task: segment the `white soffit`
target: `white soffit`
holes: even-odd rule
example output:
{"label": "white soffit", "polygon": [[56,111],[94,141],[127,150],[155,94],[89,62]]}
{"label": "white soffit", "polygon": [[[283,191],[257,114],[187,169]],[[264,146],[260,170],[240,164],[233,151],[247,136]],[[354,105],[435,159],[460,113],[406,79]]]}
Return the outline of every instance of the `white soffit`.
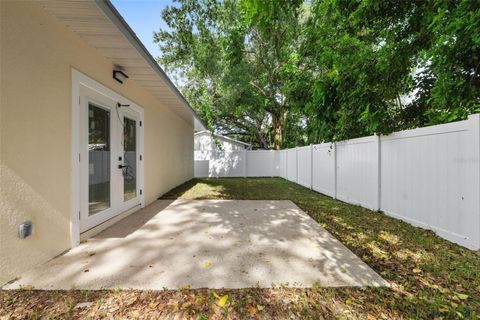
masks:
{"label": "white soffit", "polygon": [[113,6],[109,1],[77,0],[40,0],[40,4],[47,12],[55,17],[86,41],[88,45],[95,48],[115,65],[123,67],[128,76],[154,95],[161,103],[169,108],[189,123],[194,123],[195,130],[204,130],[205,128],[201,120],[192,109],[183,96],[163,71]]}

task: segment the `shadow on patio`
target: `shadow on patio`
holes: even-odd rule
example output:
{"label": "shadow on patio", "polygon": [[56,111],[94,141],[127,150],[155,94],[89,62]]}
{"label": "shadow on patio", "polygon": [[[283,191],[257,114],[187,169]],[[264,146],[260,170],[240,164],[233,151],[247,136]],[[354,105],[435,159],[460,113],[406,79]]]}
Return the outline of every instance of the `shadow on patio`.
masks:
{"label": "shadow on patio", "polygon": [[296,287],[327,286],[342,286],[387,285],[385,281],[357,257],[290,201],[177,200],[160,200],[121,221],[80,246],[26,274],[7,288],[30,285],[37,289],[91,289],[114,288],[156,289],[169,288],[174,289],[187,286],[193,288],[225,288],[266,287],[285,285]]}

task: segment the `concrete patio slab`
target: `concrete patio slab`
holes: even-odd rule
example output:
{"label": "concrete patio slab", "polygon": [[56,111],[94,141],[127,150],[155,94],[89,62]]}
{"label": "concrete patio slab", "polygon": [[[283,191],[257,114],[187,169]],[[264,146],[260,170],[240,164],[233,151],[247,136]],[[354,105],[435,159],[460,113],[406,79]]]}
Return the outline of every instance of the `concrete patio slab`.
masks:
{"label": "concrete patio slab", "polygon": [[387,286],[389,284],[291,201],[216,200],[176,201],[160,200],[128,217],[66,253],[26,273],[16,281],[5,286],[4,289],[14,289],[24,286],[32,286],[36,289],[96,289],[119,288],[150,289],[175,289],[187,286],[194,288],[226,288],[269,287],[283,285],[294,287],[310,287],[315,284],[326,287],[351,286]]}

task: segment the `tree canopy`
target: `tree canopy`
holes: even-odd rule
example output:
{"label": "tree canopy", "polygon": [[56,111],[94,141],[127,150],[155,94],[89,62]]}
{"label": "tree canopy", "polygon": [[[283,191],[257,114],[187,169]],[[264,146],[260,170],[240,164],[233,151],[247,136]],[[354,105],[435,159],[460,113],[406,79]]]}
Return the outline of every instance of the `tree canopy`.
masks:
{"label": "tree canopy", "polygon": [[178,0],[178,4],[166,8],[161,15],[171,30],[154,33],[163,54],[158,60],[170,75],[174,76],[190,103],[207,122],[211,130],[250,142],[261,148],[277,148],[351,138],[375,133],[386,134],[398,130],[465,119],[469,114],[480,111],[480,2],[476,0],[432,0],[410,1],[366,0],[361,1],[335,0]]}

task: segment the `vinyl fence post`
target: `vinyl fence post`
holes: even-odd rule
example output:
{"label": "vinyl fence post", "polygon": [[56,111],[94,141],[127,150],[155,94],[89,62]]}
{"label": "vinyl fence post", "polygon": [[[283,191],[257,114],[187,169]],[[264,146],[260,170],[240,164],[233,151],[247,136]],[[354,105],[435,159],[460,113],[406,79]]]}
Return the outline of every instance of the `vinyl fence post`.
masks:
{"label": "vinyl fence post", "polygon": [[275,175],[275,173],[274,172],[276,167],[275,162],[275,152],[272,148],[271,150],[273,167],[273,169],[271,173],[271,175],[272,179]]}
{"label": "vinyl fence post", "polygon": [[469,134],[471,138],[471,153],[470,157],[473,161],[472,173],[472,177],[469,188],[473,192],[471,196],[474,200],[471,206],[473,207],[469,210],[472,217],[470,219],[475,225],[475,236],[471,244],[474,250],[480,249],[480,195],[480,131],[480,114],[473,114],[468,117],[468,124]]}
{"label": "vinyl fence post", "polygon": [[286,172],[285,179],[288,180],[288,149],[289,151],[288,147],[286,150],[285,148],[285,155],[286,159],[285,163],[286,167],[285,174]]}
{"label": "vinyl fence post", "polygon": [[243,162],[243,177],[246,178],[247,176],[247,151],[245,148],[243,151],[244,164]]}
{"label": "vinyl fence post", "polygon": [[310,144],[310,189],[313,190],[313,167],[314,169],[313,162],[313,144]]}
{"label": "vinyl fence post", "polygon": [[[216,167],[218,166],[219,155],[218,154],[218,150],[215,149],[214,152],[214,156]],[[213,177],[218,178],[219,176],[219,170],[214,170],[214,174]]]}
{"label": "vinyl fence post", "polygon": [[334,166],[333,171],[334,169],[334,185],[333,198],[336,199],[337,199],[338,180],[337,178],[338,174],[337,173],[338,169],[337,164],[337,143],[335,142],[333,142],[333,155],[334,159],[333,160]]}
{"label": "vinyl fence post", "polygon": [[375,144],[376,142],[377,162],[377,192],[376,211],[379,211],[381,208],[381,136],[377,134],[375,134],[376,139]]}
{"label": "vinyl fence post", "polygon": [[296,158],[295,156],[296,170],[296,175],[295,180],[298,185],[298,147],[295,147],[295,154]]}

